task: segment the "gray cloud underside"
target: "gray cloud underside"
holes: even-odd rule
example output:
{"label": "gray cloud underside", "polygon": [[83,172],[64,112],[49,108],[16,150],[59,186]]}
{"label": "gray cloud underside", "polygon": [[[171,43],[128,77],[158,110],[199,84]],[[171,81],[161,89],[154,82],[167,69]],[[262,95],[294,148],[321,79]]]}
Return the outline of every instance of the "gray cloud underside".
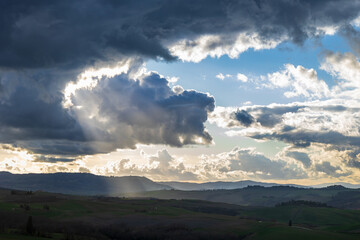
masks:
{"label": "gray cloud underside", "polygon": [[[209,95],[193,91],[184,91],[179,94],[174,93],[168,85],[168,81],[157,74],[153,73],[138,80],[131,79],[125,74],[109,78],[104,77],[93,90],[79,90],[73,101],[82,108],[64,109],[61,104],[61,99],[57,99],[47,102],[40,100],[35,89],[18,89],[9,97],[10,104],[0,104],[0,112],[2,117],[0,120],[1,142],[12,144],[17,147],[25,148],[35,153],[44,154],[69,155],[81,155],[110,152],[118,148],[135,148],[135,144],[165,144],[180,147],[187,144],[196,144],[198,139],[202,139],[202,143],[210,143],[212,139],[205,129],[204,123],[207,119],[207,114],[214,109],[214,99]],[[53,160],[60,161],[61,158],[49,158],[48,161]],[[94,112],[98,111],[96,115],[89,119]]]}
{"label": "gray cloud underside", "polygon": [[267,128],[271,128],[278,124],[282,122],[282,116],[287,113],[296,113],[307,106],[295,105],[293,106],[281,106],[271,107],[257,106],[239,110],[235,111],[228,116],[226,116],[224,120],[226,124],[226,127],[248,127],[253,124],[258,123],[262,126]]}
{"label": "gray cloud underside", "polygon": [[[287,125],[283,123],[284,118],[284,114],[291,113],[298,113],[302,111],[315,111],[322,112],[326,111],[333,115],[337,114],[339,112],[357,113],[358,108],[351,108],[340,105],[318,106],[320,107],[314,106],[299,105],[297,106],[281,106],[269,108],[270,107],[257,107],[248,109],[248,112],[242,110],[251,116],[252,112],[257,116],[253,122],[257,122],[266,128],[272,128],[279,124],[279,130],[275,130],[271,133],[259,133],[249,134],[248,136],[257,139],[272,139],[284,141],[298,147],[306,147],[313,143],[318,143],[329,144],[339,146],[347,146],[360,147],[360,136],[348,136],[334,130],[315,131],[303,129],[296,129],[295,127]],[[244,125],[242,121],[239,121],[239,126]],[[320,116],[318,121],[322,121]]]}
{"label": "gray cloud underside", "polygon": [[240,110],[242,111],[238,111],[234,113],[233,117],[243,125],[248,127],[249,126],[256,120],[248,113],[244,110]]}
{"label": "gray cloud underside", "polygon": [[286,156],[291,157],[301,162],[304,166],[304,167],[308,168],[310,167],[312,163],[311,164],[311,160],[307,154],[302,152],[291,151],[286,153]]}
{"label": "gray cloud underside", "polygon": [[302,131],[293,131],[291,132],[287,132],[283,133],[283,132],[268,134],[257,134],[249,135],[253,138],[258,139],[275,139],[290,143],[297,147],[308,147],[312,143],[318,143],[331,144],[341,146],[360,146],[360,137],[356,136],[346,136],[340,133],[331,131],[329,132]]}
{"label": "gray cloud underside", "polygon": [[335,177],[347,176],[351,174],[351,172],[341,172],[341,168],[336,166],[332,166],[330,162],[324,161],[326,162],[324,162],[320,164],[316,164],[315,167],[316,171],[322,172],[330,176]]}
{"label": "gray cloud underside", "polygon": [[[360,136],[348,136],[334,130],[323,129],[325,131],[317,131],[302,129],[297,129],[293,126],[286,125],[284,122],[284,115],[290,113],[323,112],[327,112],[332,115],[342,112],[357,113],[359,109],[357,108],[351,108],[340,105],[316,106],[309,106],[305,104],[303,105],[266,107],[250,107],[233,113],[228,120],[227,127],[248,127],[252,124],[258,123],[263,127],[271,129],[277,127],[272,133],[256,133],[250,134],[247,136],[257,139],[271,139],[280,140],[288,143],[292,143],[294,146],[303,147],[309,146],[312,142],[317,143],[331,144],[338,146],[353,146],[357,147],[360,146]],[[254,119],[249,124],[242,119],[238,119],[236,116],[239,112]],[[321,117],[317,117],[318,124],[322,121]]]}

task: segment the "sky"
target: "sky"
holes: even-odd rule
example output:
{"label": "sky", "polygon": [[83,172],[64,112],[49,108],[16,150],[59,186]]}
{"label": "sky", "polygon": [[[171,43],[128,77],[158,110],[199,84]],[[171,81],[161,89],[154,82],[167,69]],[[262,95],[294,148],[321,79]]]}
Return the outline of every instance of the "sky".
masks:
{"label": "sky", "polygon": [[246,0],[242,1],[200,0],[195,1],[179,0],[136,0],[132,1],[92,0],[76,1],[6,0],[0,3],[0,171],[23,173],[82,172],[111,176],[144,176],[157,181],[187,181],[191,182],[252,180],[267,182],[304,184],[309,185],[330,182],[360,183],[360,1],[335,0],[321,1],[299,0]]}

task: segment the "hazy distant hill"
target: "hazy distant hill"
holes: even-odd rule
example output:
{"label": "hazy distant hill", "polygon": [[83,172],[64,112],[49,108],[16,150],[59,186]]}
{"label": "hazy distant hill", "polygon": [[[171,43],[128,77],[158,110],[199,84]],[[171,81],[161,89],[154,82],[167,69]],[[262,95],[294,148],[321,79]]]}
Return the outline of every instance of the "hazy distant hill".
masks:
{"label": "hazy distant hill", "polygon": [[115,195],[127,192],[137,192],[170,189],[170,187],[152,181],[144,177],[129,176],[125,177],[109,177],[101,176],[85,173],[65,173],[43,174],[12,174],[8,172],[0,172],[0,187],[23,190],[31,190],[33,191],[38,190],[68,194],[85,195]]}
{"label": "hazy distant hill", "polygon": [[338,182],[334,183],[326,183],[322,184],[314,185],[311,187],[318,188],[322,188],[334,185],[339,185],[343,186],[347,188],[358,189],[360,188],[360,184],[354,184],[343,182]]}
{"label": "hazy distant hill", "polygon": [[265,187],[282,186],[286,186],[302,188],[325,188],[325,187],[337,185],[352,189],[360,189],[360,184],[354,184],[343,182],[327,183],[309,186],[293,184],[281,184],[273,183],[259,182],[248,180],[243,180],[245,181],[227,182],[222,181],[212,182],[199,183],[179,182],[174,181],[166,182],[157,182],[161,184],[167,185],[176,190],[188,191],[207,190],[220,190],[222,189],[227,190],[245,188],[249,186],[260,186]]}
{"label": "hazy distant hill", "polygon": [[280,203],[295,200],[313,201],[316,202],[325,203],[330,206],[342,208],[355,209],[360,209],[360,189],[349,189],[339,185],[340,186],[331,186],[324,188],[303,188],[284,186],[263,187],[259,186],[253,186],[240,189],[226,190],[204,190],[192,191],[170,190],[156,191],[127,194],[128,197],[140,197],[164,199],[184,199],[203,200],[215,202],[220,202],[245,206],[264,206],[269,207],[274,206]]}
{"label": "hazy distant hill", "polygon": [[[306,200],[330,203],[334,206],[343,206],[351,208],[360,208],[360,190],[348,189],[340,186],[340,184],[354,189],[357,186],[339,182],[339,186],[322,189],[311,189],[307,186],[293,185],[283,185],[272,183],[266,183],[251,181],[225,182],[192,183],[180,182],[154,182],[144,177],[131,176],[123,177],[113,177],[99,176],[87,173],[65,173],[43,174],[12,174],[8,172],[0,172],[0,187],[12,189],[27,190],[39,190],[58,193],[82,195],[107,195],[118,196],[127,193],[138,193],[133,196],[140,196],[170,199],[197,199],[245,205],[260,206],[272,206],[280,202],[292,200]],[[177,189],[172,191],[161,191],[161,190]]]}
{"label": "hazy distant hill", "polygon": [[[235,189],[244,188],[250,186],[261,186],[265,187],[280,186],[280,184],[272,183],[257,182],[248,180],[244,180],[246,181],[228,182],[224,182],[220,181],[216,182],[196,183],[180,182],[158,182],[160,183],[172,187],[173,189],[186,191],[201,190],[206,190],[227,189]],[[306,187],[304,186],[297,185],[289,184],[285,186]]]}

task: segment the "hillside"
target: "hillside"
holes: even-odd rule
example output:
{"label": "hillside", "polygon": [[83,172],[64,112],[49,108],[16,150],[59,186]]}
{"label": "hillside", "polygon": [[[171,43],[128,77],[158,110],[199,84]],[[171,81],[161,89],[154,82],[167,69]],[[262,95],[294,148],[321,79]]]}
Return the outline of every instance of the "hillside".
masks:
{"label": "hillside", "polygon": [[[13,174],[6,172],[0,172],[0,187],[4,188],[31,191],[35,191],[39,190],[48,192],[78,195],[94,195],[156,198],[161,199],[192,199],[241,205],[242,206],[262,206],[269,207],[274,206],[282,202],[293,200],[303,200],[314,201],[324,203],[334,207],[352,209],[360,209],[360,189],[352,189],[346,188],[340,185],[336,186],[329,186],[325,188],[310,188],[308,187],[279,185],[270,183],[263,183],[250,181],[228,182],[191,183],[169,182],[156,183],[144,177],[129,176],[127,177],[109,177],[101,176],[85,173],[65,173],[43,174]],[[178,190],[173,189],[183,189],[186,191]]]}
{"label": "hillside", "polygon": [[272,183],[268,183],[258,182],[247,180],[246,181],[226,182],[219,181],[217,182],[194,183],[184,182],[174,182],[176,181],[168,182],[158,182],[160,183],[172,187],[173,189],[187,191],[200,190],[204,190],[225,189],[233,189],[244,188],[250,186],[255,186],[253,185],[268,187],[273,186],[277,186],[280,184]]}
{"label": "hillside", "polygon": [[40,190],[50,192],[80,195],[116,195],[127,192],[127,193],[136,192],[170,189],[170,187],[152,181],[144,177],[126,176],[128,177],[109,177],[101,176],[85,173],[65,173],[43,174],[13,174],[6,172],[0,172],[0,187],[5,188],[32,191]]}
{"label": "hillside", "polygon": [[343,186],[347,188],[356,189],[360,188],[360,184],[353,184],[344,182],[326,183],[308,186],[304,185],[292,184],[282,184],[274,183],[262,182],[247,180],[241,181],[224,181],[208,182],[200,183],[182,182],[172,181],[162,182],[158,182],[158,183],[169,186],[176,190],[188,191],[205,190],[236,189],[252,186],[272,187],[273,186],[286,186],[304,188],[323,188],[335,185],[339,185]]}
{"label": "hillside", "polygon": [[328,204],[330,206],[351,209],[360,209],[360,190],[356,189],[350,189],[340,186],[333,186],[318,189],[283,186],[264,187],[258,186],[252,186],[241,189],[227,190],[215,190],[193,191],[168,190],[144,192],[130,194],[126,194],[126,196],[133,197],[148,197],[162,199],[190,199],[203,200],[215,202],[220,202],[245,206],[262,206],[271,207],[282,202],[286,202],[292,200],[303,200],[314,201]]}
{"label": "hillside", "polygon": [[[152,240],[208,239],[251,240],[292,239],[296,240],[307,239],[332,240],[345,239],[360,239],[360,215],[358,210],[347,210],[325,207],[315,204],[287,204],[277,207],[244,207],[236,205],[193,200],[172,200],[140,199],[86,196],[73,196],[42,192],[35,192],[31,193],[4,189],[0,189],[0,239],[5,240],[44,240],[48,239],[101,240],[127,239],[140,240],[148,239]],[[28,233],[26,228],[29,216],[32,216],[32,233]],[[288,225],[290,219],[293,226]]]}
{"label": "hillside", "polygon": [[343,182],[336,182],[334,183],[326,183],[314,185],[311,187],[318,188],[322,188],[335,185],[339,185],[343,186],[347,188],[357,189],[360,188],[360,184],[354,184]]}

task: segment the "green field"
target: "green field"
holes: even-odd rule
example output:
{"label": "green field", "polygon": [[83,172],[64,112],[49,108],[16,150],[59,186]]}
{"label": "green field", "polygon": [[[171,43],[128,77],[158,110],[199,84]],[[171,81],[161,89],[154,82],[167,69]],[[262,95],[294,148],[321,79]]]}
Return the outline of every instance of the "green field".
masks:
{"label": "green field", "polygon": [[[23,192],[12,193],[8,190],[0,190],[0,239],[30,239],[83,239],[223,239],[335,239],[360,239],[360,215],[358,210],[344,210],[336,208],[322,207],[314,207],[303,205],[268,207],[247,207],[236,205],[195,200],[169,200],[122,198],[96,197],[84,197],[38,192],[27,195]],[[26,233],[26,226],[29,216],[32,216],[35,231],[32,236]],[[289,220],[293,221],[292,226],[288,226]]]}

